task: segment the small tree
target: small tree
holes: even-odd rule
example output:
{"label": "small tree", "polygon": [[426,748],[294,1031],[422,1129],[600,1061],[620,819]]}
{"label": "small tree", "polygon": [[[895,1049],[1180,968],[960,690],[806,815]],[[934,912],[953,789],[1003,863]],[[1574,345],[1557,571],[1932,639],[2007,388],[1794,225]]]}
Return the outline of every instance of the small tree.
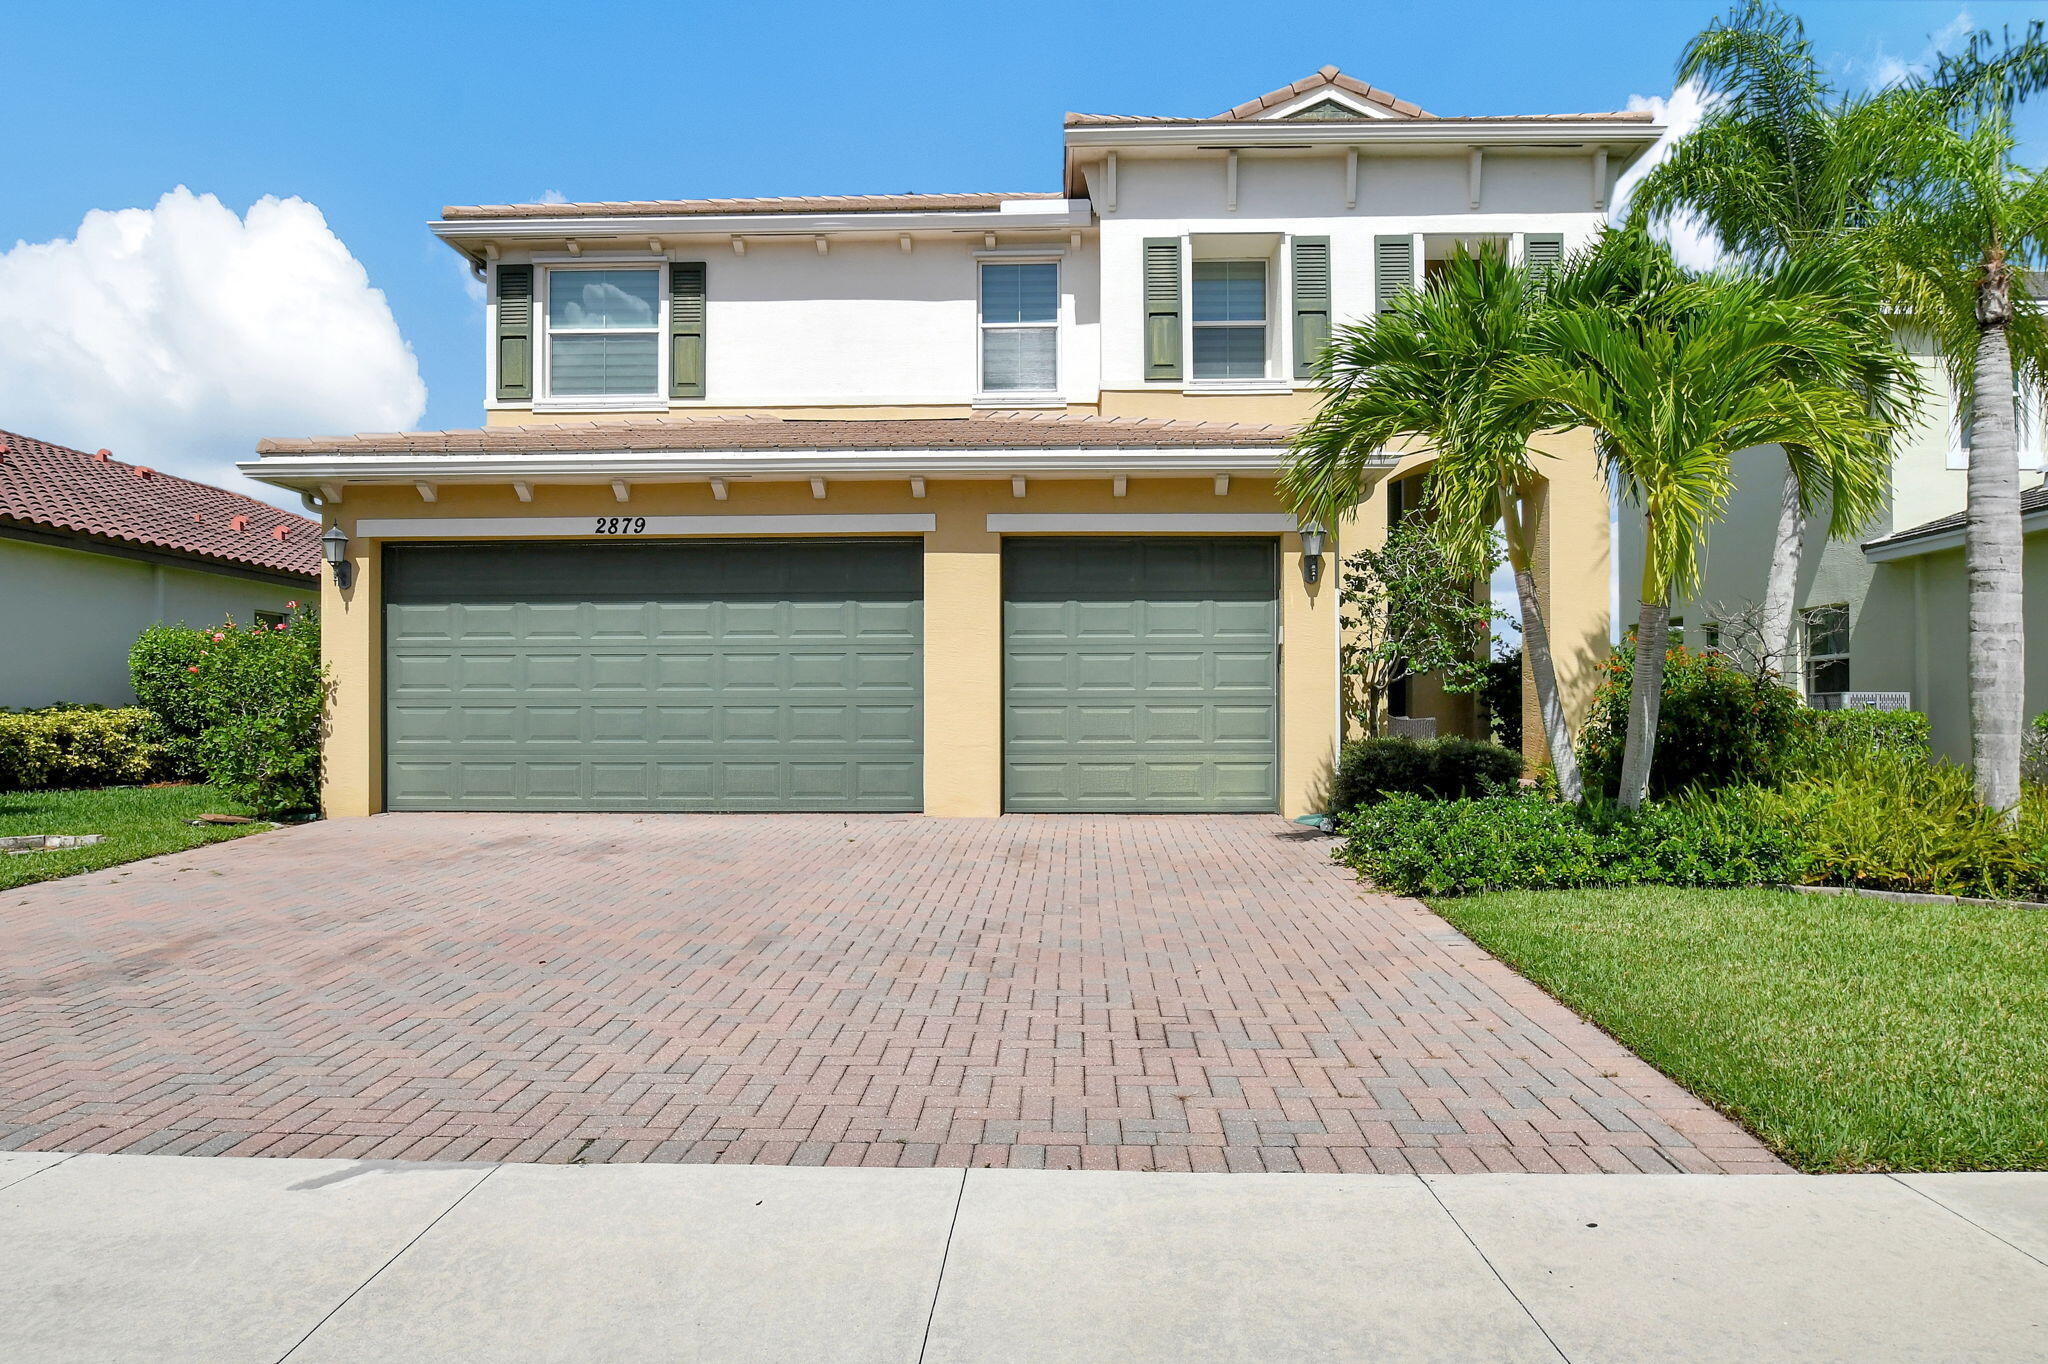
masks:
{"label": "small tree", "polygon": [[1516,752],[1522,752],[1523,734],[1523,651],[1519,646],[1512,649],[1497,646],[1494,657],[1488,662],[1482,696],[1488,712],[1490,729],[1495,742]]}
{"label": "small tree", "polygon": [[1400,679],[1439,673],[1446,692],[1472,692],[1484,686],[1487,673],[1485,645],[1491,622],[1499,615],[1488,600],[1474,596],[1473,581],[1425,528],[1410,520],[1393,528],[1379,548],[1359,551],[1343,561],[1342,662],[1346,710],[1372,738],[1383,733],[1387,694]]}

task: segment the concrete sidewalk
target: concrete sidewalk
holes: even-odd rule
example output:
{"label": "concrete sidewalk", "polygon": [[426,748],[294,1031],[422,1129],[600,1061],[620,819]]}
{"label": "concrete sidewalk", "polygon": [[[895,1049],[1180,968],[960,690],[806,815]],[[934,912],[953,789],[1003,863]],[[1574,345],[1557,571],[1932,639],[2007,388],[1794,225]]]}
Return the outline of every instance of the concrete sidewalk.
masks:
{"label": "concrete sidewalk", "polygon": [[0,1358],[18,1364],[58,1361],[238,1361],[1037,1360],[2048,1360],[2048,1174],[1882,1177],[1217,1175],[686,1165],[528,1166],[0,1153]]}

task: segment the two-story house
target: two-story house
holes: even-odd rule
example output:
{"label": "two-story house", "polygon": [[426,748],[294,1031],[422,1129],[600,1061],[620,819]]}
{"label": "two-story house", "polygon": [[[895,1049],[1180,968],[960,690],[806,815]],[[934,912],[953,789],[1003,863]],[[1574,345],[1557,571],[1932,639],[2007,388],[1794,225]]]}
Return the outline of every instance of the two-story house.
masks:
{"label": "two-story house", "polygon": [[[1462,245],[1491,239],[1523,258],[1556,258],[1599,230],[1617,177],[1662,131],[1640,113],[1441,118],[1330,69],[1212,117],[1066,116],[1064,184],[1043,192],[449,207],[431,227],[488,284],[483,426],[471,430],[266,441],[249,473],[308,495],[340,566],[323,599],[334,688],[328,810],[540,810],[1261,811],[1318,809],[1341,727],[1334,554],[1379,532],[1395,493],[1379,493],[1342,527],[1301,527],[1273,493],[1292,427],[1315,407],[1310,362],[1332,328],[1383,306]],[[1587,441],[1552,465],[1542,573],[1569,694],[1581,698],[1608,637],[1608,514]],[[1421,463],[1388,459],[1390,485]]]}

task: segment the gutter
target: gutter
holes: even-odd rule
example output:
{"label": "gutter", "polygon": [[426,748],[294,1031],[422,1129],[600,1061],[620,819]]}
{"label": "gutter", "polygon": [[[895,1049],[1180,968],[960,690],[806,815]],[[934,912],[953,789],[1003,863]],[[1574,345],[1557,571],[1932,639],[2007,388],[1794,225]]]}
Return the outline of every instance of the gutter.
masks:
{"label": "gutter", "polygon": [[[1877,563],[1894,561],[1965,547],[1966,528],[1961,525],[1938,532],[1892,536],[1864,543],[1861,551],[1868,562]],[[2048,530],[2048,507],[2041,507],[2021,517],[2022,535],[2028,535]]]}
{"label": "gutter", "polygon": [[1092,225],[1092,210],[1086,199],[1014,200],[997,209],[808,213],[748,213],[435,219],[427,228],[445,242],[624,238],[639,239],[701,235],[767,237],[782,234],[944,232],[1006,232],[1084,228]]}

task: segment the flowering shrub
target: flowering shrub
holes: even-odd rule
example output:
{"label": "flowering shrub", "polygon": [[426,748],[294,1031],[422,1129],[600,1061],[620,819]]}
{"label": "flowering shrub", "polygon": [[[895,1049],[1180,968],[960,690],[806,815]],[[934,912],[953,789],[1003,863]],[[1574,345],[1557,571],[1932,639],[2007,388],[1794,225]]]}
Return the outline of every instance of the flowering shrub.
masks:
{"label": "flowering shrub", "polygon": [[318,806],[321,719],[325,690],[316,614],[293,607],[291,616],[275,626],[237,627],[231,620],[216,628],[156,627],[144,632],[130,656],[136,693],[157,717],[180,760],[230,796],[264,813],[310,810]]}
{"label": "flowering shrub", "polygon": [[[1793,751],[1805,713],[1796,694],[1769,676],[1755,677],[1714,653],[1695,653],[1679,645],[1668,651],[1651,778],[1651,794],[1657,797],[1697,787],[1710,788],[1776,781]],[[1580,737],[1579,754],[1588,790],[1613,792],[1617,789],[1627,726],[1629,694],[1634,664],[1634,644],[1628,641],[1603,664],[1590,711]]]}

